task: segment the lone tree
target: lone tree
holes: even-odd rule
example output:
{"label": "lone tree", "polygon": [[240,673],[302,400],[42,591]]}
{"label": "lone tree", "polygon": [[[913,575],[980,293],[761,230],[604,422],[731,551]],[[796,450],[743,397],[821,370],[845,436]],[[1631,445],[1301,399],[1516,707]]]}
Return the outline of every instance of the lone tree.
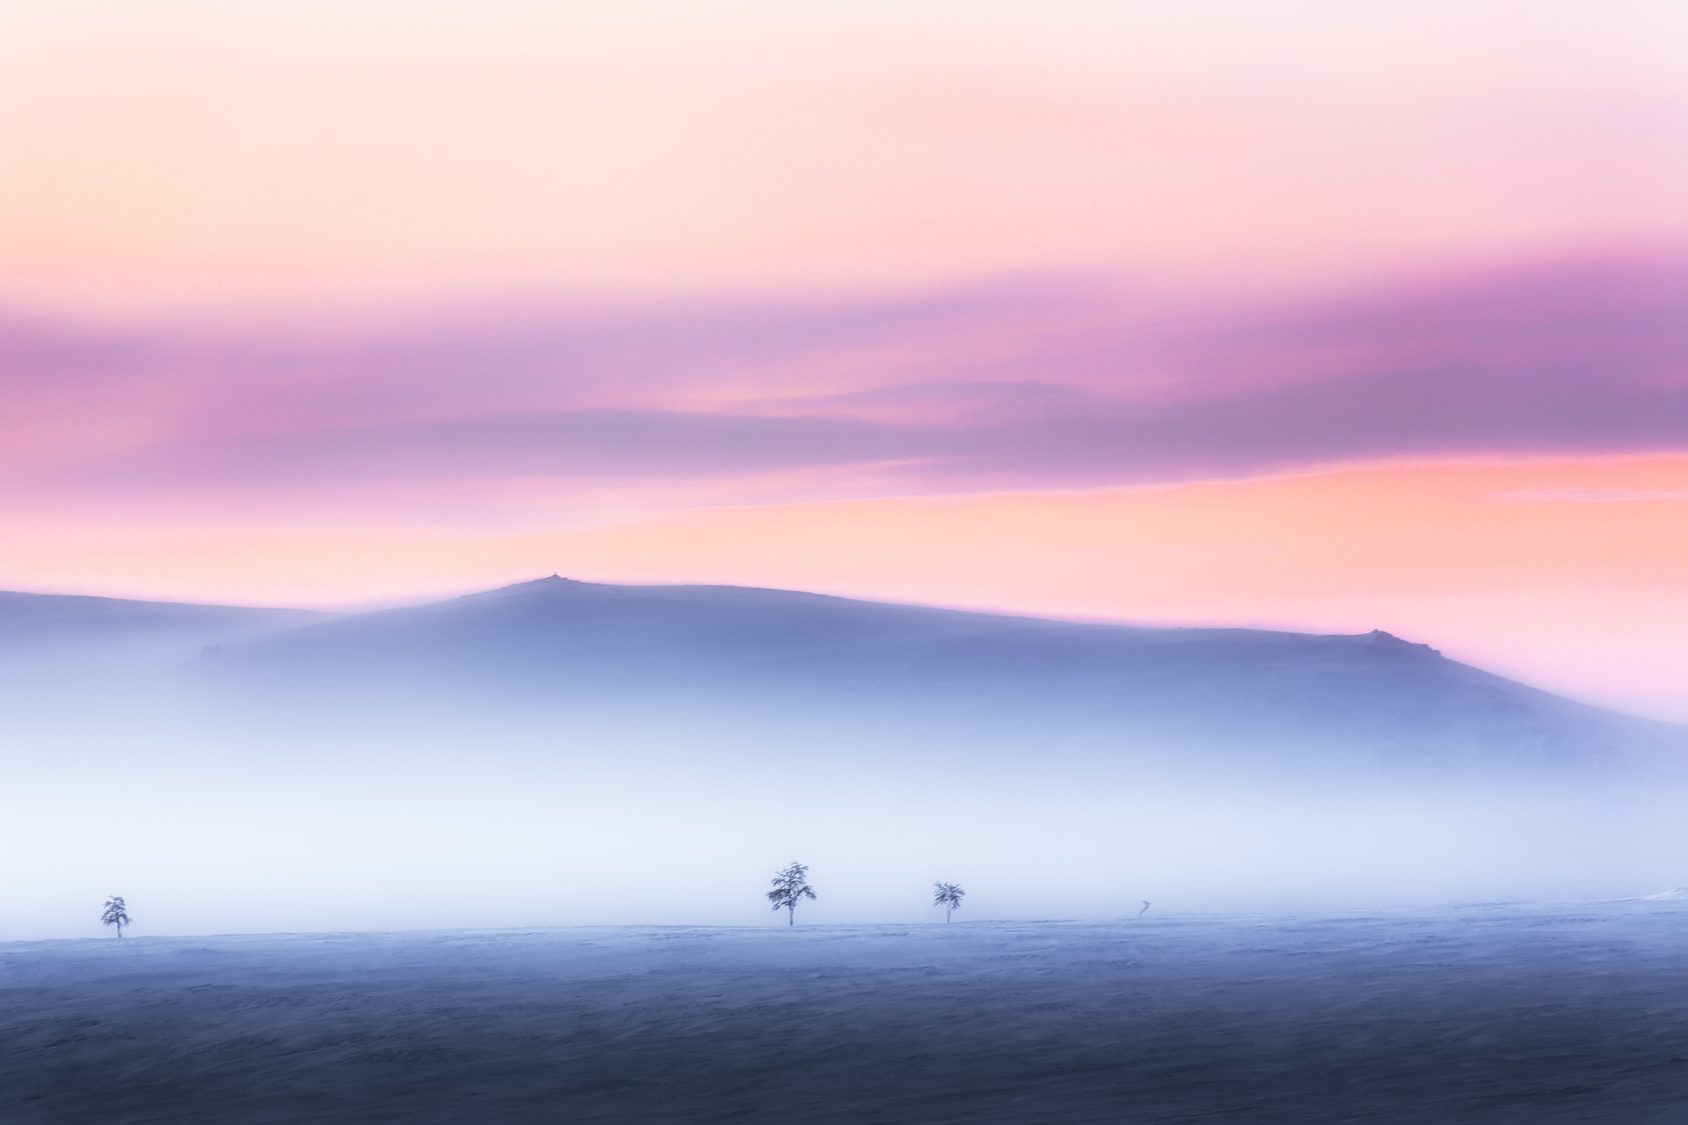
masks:
{"label": "lone tree", "polygon": [[935,882],[934,887],[933,905],[945,907],[946,913],[946,923],[950,922],[953,910],[959,908],[966,893],[959,885],[953,883]]}
{"label": "lone tree", "polygon": [[120,896],[112,896],[105,902],[101,920],[104,925],[117,927],[117,936],[121,939],[123,926],[131,924],[131,920],[126,911],[126,906],[124,898]]}
{"label": "lone tree", "polygon": [[807,866],[794,862],[789,867],[777,873],[771,881],[772,889],[766,895],[774,911],[784,908],[788,910],[788,925],[794,925],[794,908],[802,898],[816,899],[816,894],[806,881]]}

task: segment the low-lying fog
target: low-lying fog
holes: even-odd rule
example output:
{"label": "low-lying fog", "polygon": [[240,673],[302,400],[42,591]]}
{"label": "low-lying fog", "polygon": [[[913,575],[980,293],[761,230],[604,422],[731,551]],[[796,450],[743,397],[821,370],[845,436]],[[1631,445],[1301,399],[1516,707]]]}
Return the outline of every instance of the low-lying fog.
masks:
{"label": "low-lying fog", "polygon": [[1616,781],[1592,786],[1475,784],[1464,791],[1401,781],[1382,787],[1156,774],[1079,753],[1026,745],[1018,762],[999,746],[978,759],[857,744],[850,730],[785,729],[785,739],[720,731],[648,742],[606,732],[509,729],[312,739],[167,728],[140,712],[131,723],[80,723],[68,731],[8,738],[8,784],[0,795],[0,933],[9,938],[97,933],[97,905],[112,892],[128,897],[140,934],[645,922],[776,923],[760,896],[773,869],[795,859],[807,863],[820,898],[799,911],[808,922],[938,920],[928,903],[933,880],[959,881],[969,891],[964,917],[1120,917],[1148,900],[1164,911],[1634,895],[1688,882],[1679,795]]}
{"label": "low-lying fog", "polygon": [[773,871],[794,860],[807,864],[819,899],[798,908],[798,923],[942,921],[929,902],[934,880],[957,881],[969,892],[959,918],[1112,918],[1154,912],[1322,909],[1393,904],[1633,897],[1688,883],[1688,837],[1678,772],[1600,754],[1573,766],[1387,757],[1368,742],[1344,765],[1310,727],[1301,759],[1293,726],[1263,718],[1257,747],[1112,725],[1068,700],[1041,711],[958,695],[947,710],[876,706],[861,695],[795,702],[735,695],[716,685],[699,697],[603,693],[539,707],[418,690],[411,706],[360,706],[268,679],[261,697],[228,693],[180,638],[98,659],[76,646],[15,646],[4,656],[3,787],[0,799],[0,939],[94,935],[105,896],[125,895],[138,934],[524,926],[614,923],[784,924],[762,897]]}

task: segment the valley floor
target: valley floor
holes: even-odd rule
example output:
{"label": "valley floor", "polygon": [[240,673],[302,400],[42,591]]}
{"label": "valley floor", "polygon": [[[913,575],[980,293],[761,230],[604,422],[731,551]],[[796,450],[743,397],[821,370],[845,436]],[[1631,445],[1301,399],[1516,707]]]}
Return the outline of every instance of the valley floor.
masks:
{"label": "valley floor", "polygon": [[1688,1119],[1688,905],[1668,902],[1587,905],[1574,908],[1477,907],[1441,912],[1288,919],[1155,916],[1111,923],[973,922],[906,927],[635,928],[73,941],[0,944],[0,1119],[9,1123],[388,1122],[1232,1122],[1674,1122]]}

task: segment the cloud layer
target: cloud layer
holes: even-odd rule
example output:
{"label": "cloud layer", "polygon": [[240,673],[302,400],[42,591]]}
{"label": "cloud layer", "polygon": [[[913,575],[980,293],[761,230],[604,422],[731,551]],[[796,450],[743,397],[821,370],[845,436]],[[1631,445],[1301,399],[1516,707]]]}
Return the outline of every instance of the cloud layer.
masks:
{"label": "cloud layer", "polygon": [[585,309],[531,307],[520,315],[449,314],[349,327],[342,321],[262,328],[180,323],[122,330],[14,317],[0,324],[0,390],[8,403],[0,484],[10,502],[177,495],[206,487],[303,498],[362,483],[423,490],[449,482],[494,490],[510,479],[653,489],[711,480],[730,499],[736,480],[787,481],[796,499],[821,475],[831,496],[1105,485],[1244,476],[1329,463],[1422,457],[1628,453],[1688,449],[1688,259],[1633,259],[1562,264],[1298,307],[1168,307],[1099,280],[1040,279],[895,300],[758,302]]}

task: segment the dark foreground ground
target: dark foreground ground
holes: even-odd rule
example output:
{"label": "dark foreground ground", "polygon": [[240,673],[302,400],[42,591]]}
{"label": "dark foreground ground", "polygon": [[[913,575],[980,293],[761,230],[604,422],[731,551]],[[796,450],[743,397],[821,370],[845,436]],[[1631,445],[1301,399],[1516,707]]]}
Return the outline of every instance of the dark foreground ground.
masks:
{"label": "dark foreground ground", "polygon": [[1561,909],[1477,908],[1434,914],[1283,920],[1162,917],[1106,924],[1026,923],[753,930],[632,928],[527,932],[146,939],[0,945],[0,1122],[1028,1122],[1688,1122],[1688,908],[1673,902]]}

